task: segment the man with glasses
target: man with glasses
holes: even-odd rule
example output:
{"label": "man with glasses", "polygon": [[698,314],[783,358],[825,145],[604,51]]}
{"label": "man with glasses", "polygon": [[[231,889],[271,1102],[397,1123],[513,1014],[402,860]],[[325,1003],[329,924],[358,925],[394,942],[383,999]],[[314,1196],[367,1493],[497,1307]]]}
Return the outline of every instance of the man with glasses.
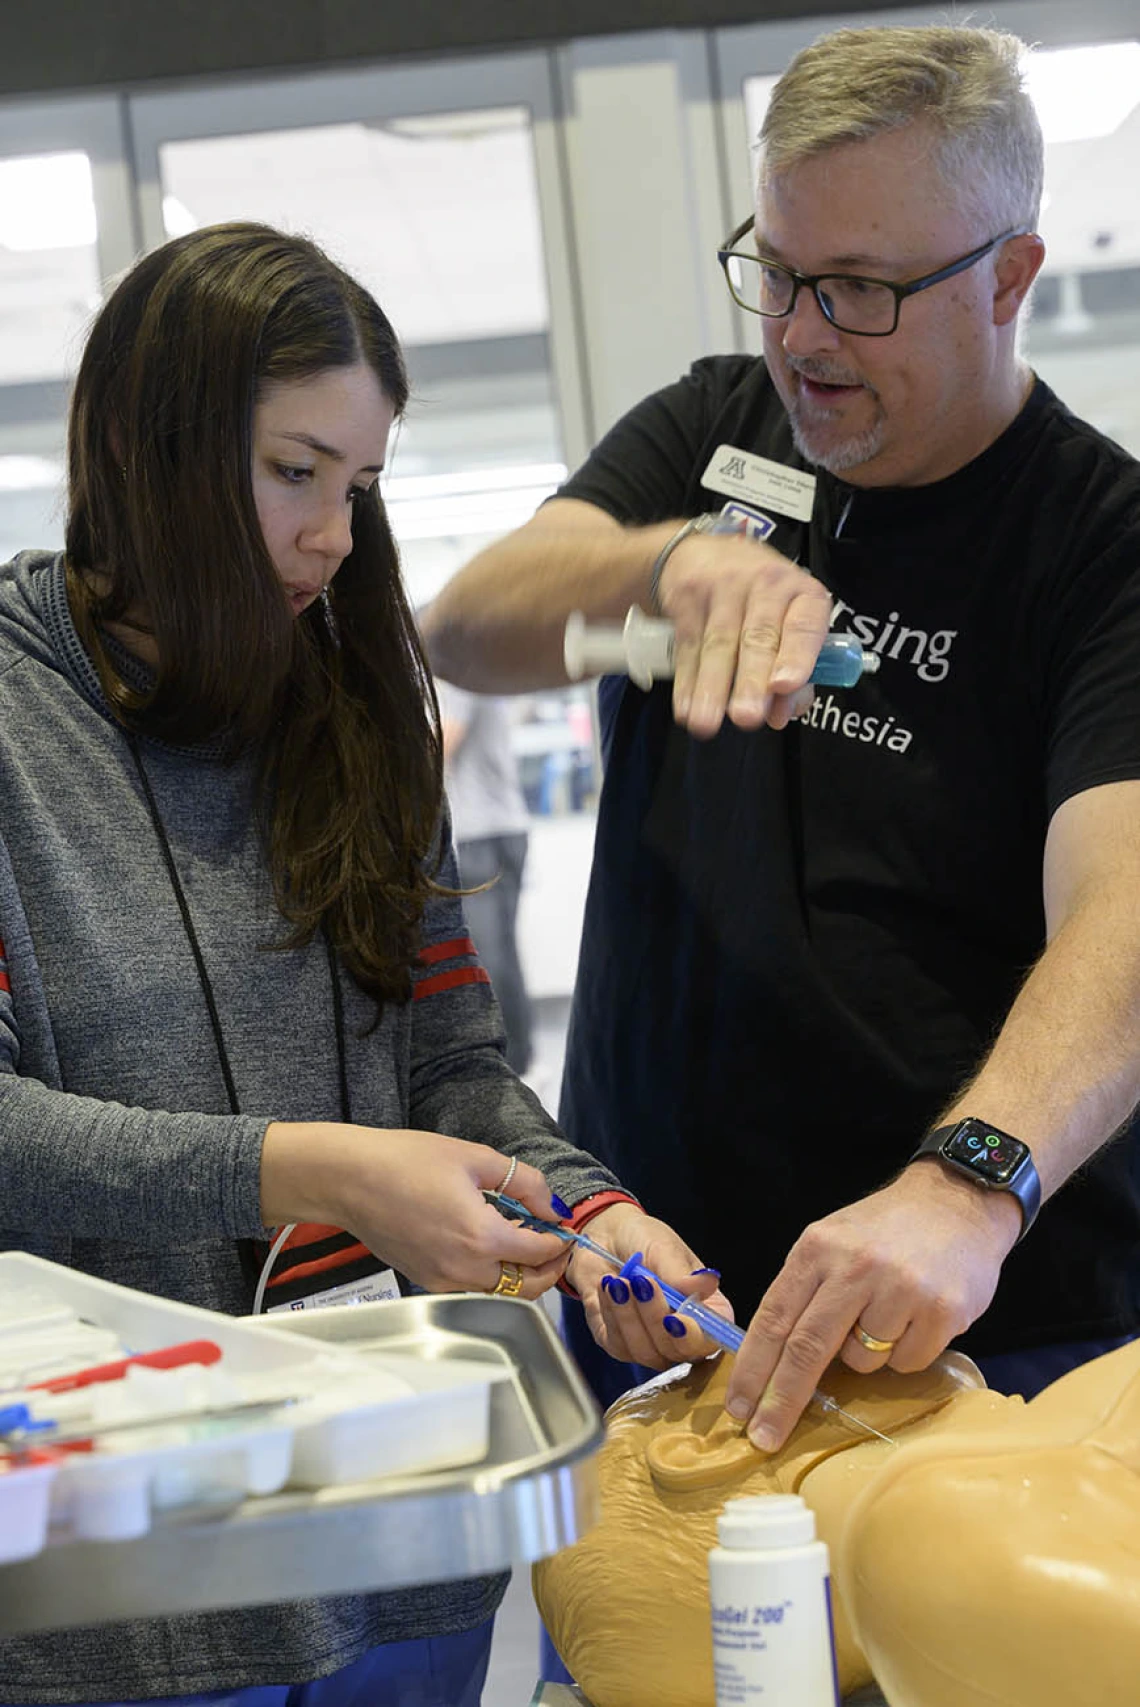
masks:
{"label": "man with glasses", "polygon": [[[1140,1156],[1131,1119],[1140,1091],[1140,467],[1069,413],[1019,357],[1016,325],[1039,267],[1043,142],[1019,69],[1022,43],[991,31],[936,27],[837,31],[800,54],[774,90],[762,133],[757,208],[719,252],[736,302],[761,318],[764,358],[712,357],[631,412],[533,521],[470,564],[434,605],[432,641],[438,668],[484,691],[560,681],[560,635],[570,609],[612,619],[635,602],[673,618],[678,638],[674,691],[607,678],[599,689],[607,765],[561,1110],[567,1128],[723,1270],[725,1292],[753,1319],[729,1389],[729,1406],[762,1448],[782,1444],[834,1355],[858,1370],[920,1368],[957,1335],[997,1385],[1026,1393],[1136,1329],[1140,1294]],[[881,664],[848,692],[805,688],[827,628],[854,632]],[[744,532],[724,535],[692,524],[726,508]],[[615,1324],[640,1307],[610,1299]]]}

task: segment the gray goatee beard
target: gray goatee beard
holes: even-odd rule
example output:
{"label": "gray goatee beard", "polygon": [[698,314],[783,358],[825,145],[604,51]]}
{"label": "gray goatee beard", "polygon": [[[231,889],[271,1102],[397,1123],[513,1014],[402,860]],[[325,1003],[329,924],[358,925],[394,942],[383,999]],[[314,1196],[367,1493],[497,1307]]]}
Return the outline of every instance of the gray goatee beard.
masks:
{"label": "gray goatee beard", "polygon": [[877,423],[842,441],[825,446],[818,441],[825,437],[817,428],[805,430],[793,412],[790,419],[796,449],[804,458],[834,474],[841,474],[869,461],[883,449],[884,428],[882,423]]}
{"label": "gray goatee beard", "polygon": [[[796,448],[802,456],[834,474],[841,474],[870,460],[882,451],[886,425],[881,416],[861,431],[837,443],[829,435],[827,424],[816,420],[805,423],[794,399],[788,410]],[[848,385],[861,383],[858,377],[843,369],[841,364],[818,358],[786,358],[788,368],[792,374],[824,384]],[[872,388],[866,387],[876,404],[877,395]]]}

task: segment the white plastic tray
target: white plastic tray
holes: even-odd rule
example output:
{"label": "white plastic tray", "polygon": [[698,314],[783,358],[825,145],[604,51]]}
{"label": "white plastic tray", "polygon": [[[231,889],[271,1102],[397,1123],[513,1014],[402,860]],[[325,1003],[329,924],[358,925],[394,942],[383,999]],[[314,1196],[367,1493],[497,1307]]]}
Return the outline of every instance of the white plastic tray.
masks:
{"label": "white plastic tray", "polygon": [[[499,1374],[483,1365],[466,1363],[425,1370],[414,1358],[360,1359],[350,1347],[329,1348],[312,1338],[150,1297],[26,1255],[0,1252],[0,1335],[35,1367],[37,1321],[29,1316],[26,1331],[10,1305],[35,1289],[43,1299],[114,1335],[126,1355],[195,1339],[210,1339],[222,1348],[222,1361],[213,1367],[241,1400],[298,1400],[244,1417],[189,1427],[157,1421],[153,1430],[107,1436],[91,1452],[65,1453],[48,1462],[5,1465],[0,1473],[0,1563],[31,1557],[49,1542],[126,1540],[144,1535],[160,1513],[206,1513],[289,1487],[315,1489],[478,1462],[487,1452],[491,1386]],[[147,1373],[152,1388],[207,1380],[206,1371]],[[87,1390],[101,1399],[114,1396],[108,1387]],[[448,1391],[447,1404],[438,1403],[441,1387]]]}

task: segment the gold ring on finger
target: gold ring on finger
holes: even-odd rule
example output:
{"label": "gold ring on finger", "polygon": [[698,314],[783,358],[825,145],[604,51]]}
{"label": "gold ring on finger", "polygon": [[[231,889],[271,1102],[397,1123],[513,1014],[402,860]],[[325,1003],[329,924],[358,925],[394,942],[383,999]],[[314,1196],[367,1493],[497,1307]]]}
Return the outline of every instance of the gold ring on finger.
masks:
{"label": "gold ring on finger", "polygon": [[523,1270],[520,1265],[512,1263],[500,1263],[500,1274],[499,1279],[491,1294],[515,1297],[523,1290]]}
{"label": "gold ring on finger", "polygon": [[860,1323],[856,1322],[851,1330],[854,1336],[863,1347],[869,1351],[876,1354],[890,1353],[894,1348],[896,1340],[879,1338],[867,1332]]}

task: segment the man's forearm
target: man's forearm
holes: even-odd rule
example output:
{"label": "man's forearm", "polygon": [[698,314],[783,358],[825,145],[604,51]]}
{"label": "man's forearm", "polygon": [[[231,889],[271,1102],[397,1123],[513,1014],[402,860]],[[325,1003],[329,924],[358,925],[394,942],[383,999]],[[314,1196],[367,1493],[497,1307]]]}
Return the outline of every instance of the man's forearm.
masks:
{"label": "man's forearm", "polygon": [[1140,945],[1134,887],[1124,883],[1102,891],[1070,916],[1042,956],[1019,995],[984,1066],[946,1112],[945,1121],[975,1115],[1005,1129],[1030,1145],[1046,1198],[1101,1147],[1132,1113],[1140,1096]]}
{"label": "man's forearm", "polygon": [[480,553],[437,595],[424,622],[424,635],[434,671],[446,680],[479,692],[522,692],[566,684],[562,639],[568,615],[581,609],[590,620],[622,619],[632,603],[646,604],[650,577],[657,554],[679,525],[675,522],[643,528],[624,528],[597,510],[564,527],[543,515]]}

